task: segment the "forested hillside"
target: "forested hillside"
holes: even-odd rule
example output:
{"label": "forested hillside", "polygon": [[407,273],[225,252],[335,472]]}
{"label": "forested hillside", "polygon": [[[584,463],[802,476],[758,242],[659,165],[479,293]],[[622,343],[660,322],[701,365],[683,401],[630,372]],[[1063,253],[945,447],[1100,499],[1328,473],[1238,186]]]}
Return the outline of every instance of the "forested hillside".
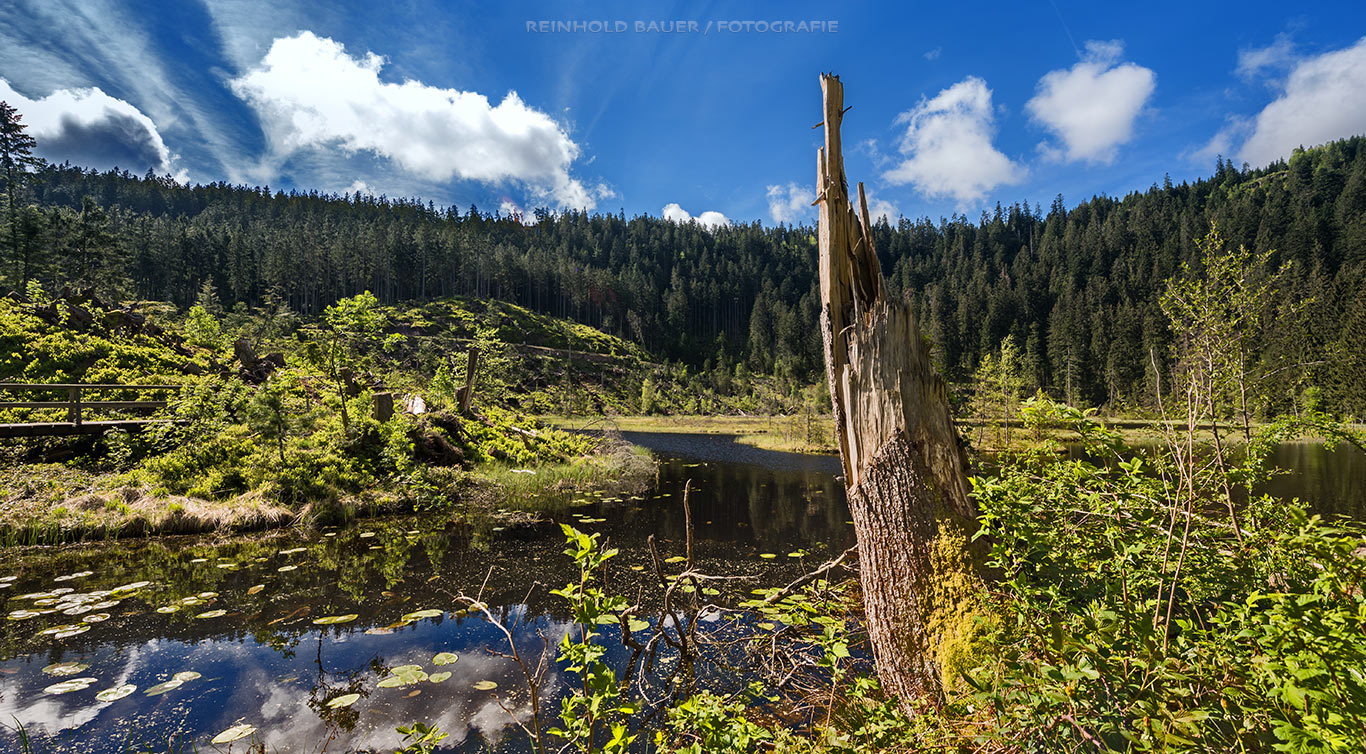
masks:
{"label": "forested hillside", "polygon": [[[214,285],[227,306],[282,304],[299,313],[316,313],[337,299],[370,289],[384,302],[463,295],[495,298],[588,324],[638,343],[655,354],[716,373],[741,368],[801,382],[817,382],[821,370],[814,237],[811,228],[750,224],[711,229],[644,216],[539,213],[527,220],[371,196],[343,197],[216,184],[186,187],[164,178],[50,165],[28,179],[18,205],[26,205],[4,239],[4,280],[14,289],[35,278],[48,287],[92,285],[131,297],[190,305],[206,282]],[[1059,196],[1048,210],[1026,204],[1000,205],[975,220],[963,217],[878,224],[875,233],[892,285],[914,301],[949,379],[966,382],[982,358],[1011,335],[1022,354],[1026,390],[1038,386],[1070,402],[1122,408],[1153,404],[1155,364],[1166,371],[1169,335],[1158,297],[1184,262],[1198,259],[1194,241],[1216,224],[1231,246],[1276,250],[1266,268],[1285,268],[1253,373],[1269,395],[1271,413],[1295,410],[1306,395],[1334,412],[1366,414],[1366,140],[1360,137],[1301,152],[1261,170],[1240,169],[1221,160],[1213,177],[1190,184],[1164,183],[1122,198],[1096,197],[1069,208]]]}

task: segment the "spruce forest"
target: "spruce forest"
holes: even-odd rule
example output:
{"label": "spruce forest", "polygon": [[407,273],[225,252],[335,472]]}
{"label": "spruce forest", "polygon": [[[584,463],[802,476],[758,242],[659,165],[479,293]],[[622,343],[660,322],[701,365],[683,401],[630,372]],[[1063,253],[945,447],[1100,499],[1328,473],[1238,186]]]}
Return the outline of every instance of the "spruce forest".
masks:
{"label": "spruce forest", "polygon": [[[6,239],[6,278],[17,291],[31,278],[53,289],[88,286],[122,296],[191,305],[207,283],[229,308],[278,302],[300,314],[316,314],[337,300],[369,290],[385,303],[464,295],[502,300],[602,329],[660,356],[704,371],[744,369],[804,384],[821,381],[814,229],[751,224],[712,230],[646,216],[570,212],[525,218],[384,197],[328,195],[219,184],[189,187],[152,175],[89,171],[63,164],[34,174],[20,229]],[[1010,337],[1022,355],[1027,394],[1037,387],[1060,400],[1118,411],[1154,408],[1153,353],[1161,365],[1172,341],[1158,300],[1166,282],[1196,256],[1194,241],[1216,223],[1227,244],[1269,253],[1261,273],[1278,279],[1253,367],[1264,393],[1263,417],[1297,410],[1307,389],[1316,388],[1323,408],[1358,417],[1366,413],[1366,139],[1358,137],[1295,153],[1289,160],[1251,171],[1220,159],[1211,178],[1175,185],[1169,180],[1121,198],[1096,196],[1069,207],[1061,196],[1046,210],[1020,202],[977,217],[876,223],[877,248],[892,294],[910,299],[949,382],[967,383],[984,357]]]}

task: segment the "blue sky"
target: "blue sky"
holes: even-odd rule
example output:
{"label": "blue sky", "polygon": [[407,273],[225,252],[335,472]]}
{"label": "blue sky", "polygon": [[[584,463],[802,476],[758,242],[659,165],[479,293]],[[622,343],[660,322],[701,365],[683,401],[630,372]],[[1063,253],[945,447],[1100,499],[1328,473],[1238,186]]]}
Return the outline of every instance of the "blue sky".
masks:
{"label": "blue sky", "polygon": [[[331,192],[364,191],[492,210],[548,206],[721,222],[813,222],[809,206],[820,115],[819,72],[834,70],[846,85],[846,173],[867,184],[876,214],[938,217],[1022,200],[1046,206],[1060,192],[1070,204],[1099,192],[1115,195],[1210,173],[1216,154],[1259,166],[1295,147],[1366,132],[1366,3],[1080,3],[1068,2],[842,4],[789,2],[592,3],[310,2],[235,0],[106,3],[16,0],[0,10],[0,96],[19,108],[49,160],[168,173],[190,182],[220,181]],[[542,22],[601,22],[622,32],[527,30]],[[820,22],[816,30],[766,31],[746,22]],[[637,22],[681,22],[682,32],[637,29]]]}

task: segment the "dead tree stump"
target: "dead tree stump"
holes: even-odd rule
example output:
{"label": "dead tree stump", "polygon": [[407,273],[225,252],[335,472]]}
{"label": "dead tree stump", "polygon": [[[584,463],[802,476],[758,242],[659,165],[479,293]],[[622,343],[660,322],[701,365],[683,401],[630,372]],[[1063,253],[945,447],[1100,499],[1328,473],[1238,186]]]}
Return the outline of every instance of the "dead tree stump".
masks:
{"label": "dead tree stump", "polygon": [[818,151],[817,189],[821,322],[829,384],[848,497],[858,541],[861,585],[871,643],[881,684],[911,712],[917,699],[938,705],[971,656],[974,639],[984,628],[984,584],[976,555],[968,546],[976,526],[976,510],[968,494],[966,459],[950,416],[945,385],[938,376],[909,304],[886,298],[862,184],[858,185],[859,213],[851,206],[843,167],[840,131],[844,111],[842,84],[836,75],[823,75],[825,147]]}

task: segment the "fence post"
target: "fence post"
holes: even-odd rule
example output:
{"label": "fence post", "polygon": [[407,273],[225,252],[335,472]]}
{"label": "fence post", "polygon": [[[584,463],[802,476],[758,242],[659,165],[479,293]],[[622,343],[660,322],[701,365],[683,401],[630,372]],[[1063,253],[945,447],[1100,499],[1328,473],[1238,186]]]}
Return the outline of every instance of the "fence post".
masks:
{"label": "fence post", "polygon": [[81,422],[81,389],[78,387],[70,387],[68,390],[69,398],[68,421],[76,426],[80,426]]}

